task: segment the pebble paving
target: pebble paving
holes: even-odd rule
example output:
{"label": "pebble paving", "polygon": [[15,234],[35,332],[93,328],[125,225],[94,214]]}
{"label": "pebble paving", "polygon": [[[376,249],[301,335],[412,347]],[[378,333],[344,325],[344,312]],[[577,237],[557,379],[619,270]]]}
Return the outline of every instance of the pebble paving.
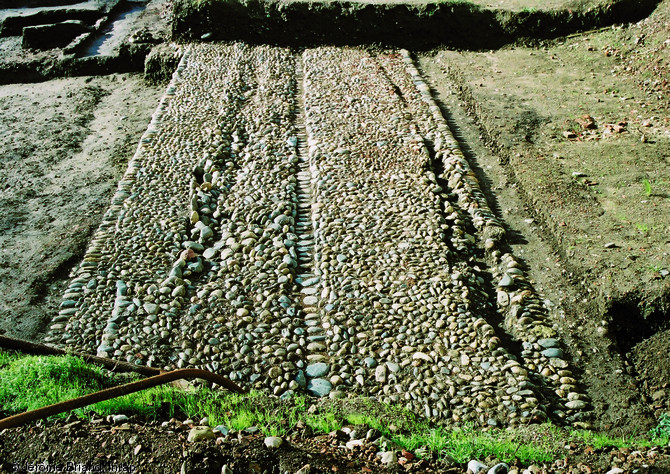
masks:
{"label": "pebble paving", "polygon": [[504,251],[504,226],[491,211],[475,177],[408,52],[325,47],[296,52],[285,48],[237,44],[189,45],[81,265],[74,272],[46,341],[111,358],[166,368],[201,367],[226,375],[237,383],[285,397],[298,393],[341,398],[357,393],[411,409],[427,417],[497,426],[551,419],[588,426],[589,400],[580,390],[558,336],[547,319],[547,311],[515,257]]}

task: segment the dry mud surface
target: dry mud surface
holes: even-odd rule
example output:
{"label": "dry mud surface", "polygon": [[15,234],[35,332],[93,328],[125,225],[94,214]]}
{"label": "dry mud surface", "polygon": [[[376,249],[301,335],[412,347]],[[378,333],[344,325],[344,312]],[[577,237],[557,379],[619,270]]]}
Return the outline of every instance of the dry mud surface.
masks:
{"label": "dry mud surface", "polygon": [[2,220],[0,226],[1,258],[0,273],[0,330],[20,338],[33,339],[39,335],[57,307],[62,293],[62,283],[72,267],[82,257],[92,232],[96,229],[119,179],[135,149],[139,138],[149,122],[162,88],[148,87],[138,75],[113,75],[108,77],[63,79],[37,84],[0,85],[0,140],[2,166],[0,193]]}

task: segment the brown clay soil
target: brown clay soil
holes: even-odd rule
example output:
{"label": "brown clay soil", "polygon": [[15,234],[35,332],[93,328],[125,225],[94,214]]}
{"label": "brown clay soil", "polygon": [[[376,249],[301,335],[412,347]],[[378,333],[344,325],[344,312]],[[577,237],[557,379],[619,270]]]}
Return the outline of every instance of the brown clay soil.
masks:
{"label": "brown clay soil", "polygon": [[[649,19],[528,47],[513,47],[487,52],[434,51],[420,55],[420,64],[490,199],[491,206],[506,223],[515,255],[525,260],[536,287],[544,297],[597,411],[596,427],[615,436],[646,432],[670,406],[670,316],[670,18],[670,0],[664,0]],[[0,333],[37,341],[58,304],[70,270],[78,263],[158,102],[163,86],[148,86],[139,75],[109,75],[0,86]],[[377,472],[382,468],[371,449],[367,455],[343,451],[332,437],[307,436],[298,429],[281,449],[269,453],[258,436],[251,435],[187,445],[185,427],[147,423],[113,427],[101,421],[89,424],[59,422],[10,430],[0,434],[0,469],[11,472],[14,462],[127,462],[141,467],[140,472],[179,472],[184,464],[189,472],[220,472],[223,463],[235,468],[234,472],[294,472],[309,463],[313,472]],[[636,453],[619,450],[597,452],[586,446],[566,447],[565,465],[544,466],[545,472],[606,472],[615,456],[640,472],[669,472],[666,450]],[[462,472],[464,466],[431,461],[411,463],[415,472]]]}
{"label": "brown clay soil", "polygon": [[33,339],[37,337],[59,303],[64,283],[71,268],[81,259],[92,233],[97,227],[128,161],[149,121],[162,92],[162,87],[147,86],[140,75],[112,75],[101,77],[59,79],[39,84],[16,84],[0,86],[0,142],[2,169],[0,176],[0,207],[2,211],[0,226],[0,331],[25,339]]}
{"label": "brown clay soil", "polygon": [[[27,339],[37,339],[60,301],[63,286],[71,269],[81,260],[94,230],[98,227],[120,178],[155,110],[165,86],[148,85],[141,74],[115,74],[106,76],[57,79],[37,84],[0,84],[0,332]],[[5,67],[36,61],[48,64],[62,53],[57,49],[41,51],[23,50],[20,36],[0,38],[0,66]],[[155,38],[165,38],[167,29],[166,14],[169,1],[153,0],[132,26],[127,24],[121,34],[129,37],[135,31],[147,31]]]}

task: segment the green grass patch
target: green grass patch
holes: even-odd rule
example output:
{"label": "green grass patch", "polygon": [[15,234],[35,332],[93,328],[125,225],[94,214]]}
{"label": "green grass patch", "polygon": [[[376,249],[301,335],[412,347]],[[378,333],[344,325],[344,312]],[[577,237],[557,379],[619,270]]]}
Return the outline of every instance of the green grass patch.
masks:
{"label": "green grass patch", "polygon": [[29,356],[25,357],[13,357],[5,353],[0,358],[0,404],[5,412],[14,413],[31,410],[109,387],[114,384],[103,369],[87,365],[79,358],[70,356],[56,357]]}
{"label": "green grass patch", "polygon": [[655,429],[651,430],[648,437],[632,435],[625,437],[612,437],[606,434],[599,433],[588,431],[576,430],[571,432],[572,438],[592,447],[596,450],[609,447],[622,448],[637,448],[660,447],[667,446],[670,438],[670,434],[664,431],[663,423],[670,420],[667,415],[663,415],[659,424]]}
{"label": "green grass patch", "polygon": [[[493,456],[504,462],[511,463],[517,460],[523,464],[545,462],[551,462],[555,457],[560,444],[555,441],[560,437],[560,430],[552,425],[535,426],[532,430],[520,430],[510,431],[497,429],[484,431],[471,426],[460,428],[445,429],[440,427],[427,429],[409,436],[399,436],[397,441],[411,451],[421,450],[422,446],[431,451],[438,452],[441,457],[447,456],[458,462],[465,463],[472,459],[482,459]],[[530,436],[531,432],[536,435]]]}
{"label": "green grass patch", "polygon": [[338,418],[334,412],[324,412],[326,413],[315,414],[306,416],[306,421],[309,426],[311,426],[314,431],[322,433],[328,433],[343,427],[342,420]]}

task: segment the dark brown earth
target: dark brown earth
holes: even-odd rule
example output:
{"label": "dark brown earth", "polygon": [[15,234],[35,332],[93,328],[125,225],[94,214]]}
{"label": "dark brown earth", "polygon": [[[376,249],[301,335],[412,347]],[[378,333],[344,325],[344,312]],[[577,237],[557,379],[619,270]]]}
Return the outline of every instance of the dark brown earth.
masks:
{"label": "dark brown earth", "polygon": [[[513,252],[525,261],[535,285],[543,295],[596,409],[596,428],[616,436],[645,433],[670,407],[670,273],[670,32],[670,0],[664,0],[647,21],[575,35],[530,47],[514,46],[487,52],[436,50],[420,56],[421,66],[489,196],[490,204],[507,225]],[[137,74],[60,79],[37,84],[0,85],[0,212],[0,333],[39,341],[44,325],[53,314],[69,272],[81,257],[158,102],[163,86],[150,86]],[[185,440],[185,429],[144,423],[114,428],[104,423],[70,425],[59,423],[8,431],[0,435],[0,469],[11,472],[11,462],[134,461],[145,472],[179,472],[182,464],[203,466],[207,458],[217,473],[225,462],[237,472],[294,472],[309,463],[315,472],[378,472],[381,464],[331,446],[331,438],[308,436],[303,442],[300,431],[277,452],[268,452],[258,437],[250,436],[246,448],[228,439],[189,445]],[[650,464],[650,472],[670,472],[667,449],[639,454],[619,450],[595,452],[587,446],[575,446],[564,453],[571,467],[545,466],[545,472],[607,472],[615,456],[633,464],[624,471]],[[416,472],[462,472],[464,465],[451,466],[431,460],[414,468]],[[10,42],[0,42],[1,61],[18,52]],[[40,57],[51,58],[59,52],[50,50]],[[40,60],[38,56],[26,54],[28,60]]]}
{"label": "dark brown earth", "polygon": [[[49,451],[48,464],[64,464],[68,462],[99,464],[105,463],[132,466],[140,472],[155,473],[181,472],[221,473],[223,464],[234,472],[296,472],[307,465],[309,472],[379,472],[383,466],[375,458],[377,447],[371,443],[353,451],[339,448],[345,441],[334,436],[313,436],[304,429],[295,429],[279,449],[269,449],[264,444],[265,437],[261,434],[232,433],[225,437],[192,443],[187,441],[189,426],[174,422],[163,428],[157,423],[142,425],[126,424],[113,427],[99,419],[99,423],[88,425],[79,422],[65,423],[28,430],[2,437],[7,442],[11,442],[16,446],[21,446],[21,450],[0,448],[0,453],[5,462],[1,467],[11,472],[15,462],[23,463],[25,459],[43,460],[45,451]],[[414,461],[409,472],[460,472],[441,462]],[[398,465],[385,472],[407,472]],[[67,443],[60,443],[63,433],[67,434]]]}
{"label": "dark brown earth", "polygon": [[[279,448],[266,448],[264,435],[244,432],[221,434],[215,439],[192,442],[187,441],[189,431],[194,425],[177,421],[138,423],[128,422],[116,426],[98,418],[90,423],[68,420],[4,431],[0,436],[0,472],[30,472],[30,465],[61,466],[96,466],[104,472],[180,473],[334,473],[358,473],[401,472],[457,474],[466,472],[467,464],[430,456],[423,459],[399,448],[395,449],[398,461],[387,465],[381,463],[375,437],[352,449],[345,446],[349,438],[343,431],[322,435],[312,433],[310,428],[299,425],[290,430]],[[598,449],[583,443],[571,443],[560,448],[553,463],[533,465],[510,465],[510,472],[555,473],[577,473],[606,472],[618,466],[624,472],[655,473],[670,472],[670,447],[637,450],[612,448]],[[479,460],[490,466],[497,464],[498,460],[492,458]],[[367,427],[359,426],[350,428],[367,431]]]}

